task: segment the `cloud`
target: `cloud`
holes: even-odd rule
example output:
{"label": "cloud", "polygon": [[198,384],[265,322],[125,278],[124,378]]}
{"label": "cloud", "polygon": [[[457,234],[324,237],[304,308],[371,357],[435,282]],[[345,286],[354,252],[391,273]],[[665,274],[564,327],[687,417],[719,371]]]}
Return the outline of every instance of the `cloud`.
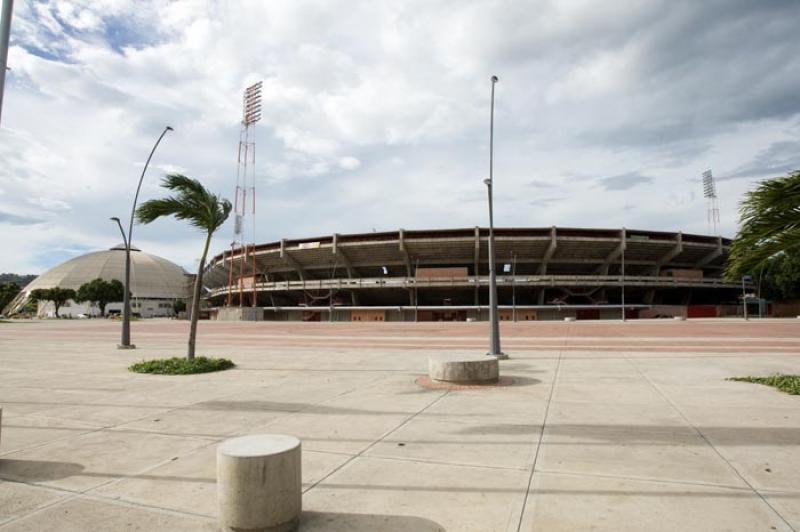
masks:
{"label": "cloud", "polygon": [[[795,163],[800,136],[800,60],[795,27],[800,5],[792,1],[760,2],[618,1],[599,9],[593,2],[460,2],[415,0],[399,3],[300,0],[267,2],[76,0],[72,2],[21,2],[15,10],[0,142],[0,211],[43,223],[26,226],[26,237],[0,230],[0,246],[13,252],[0,257],[0,271],[39,271],[67,255],[50,249],[103,249],[119,240],[109,216],[127,217],[144,160],[166,124],[175,128],[159,146],[144,181],[140,200],[161,196],[160,176],[177,169],[229,198],[234,194],[243,87],[263,79],[262,119],[255,128],[258,209],[254,239],[263,241],[336,232],[487,224],[483,179],[488,172],[489,76],[497,73],[494,157],[496,224],[515,226],[620,226],[705,232],[705,202],[675,187],[710,167],[723,178],[783,173]],[[193,270],[198,234],[174,220],[134,227],[134,239]],[[735,232],[736,202],[751,181],[733,178],[720,188],[723,233]],[[213,253],[230,243],[232,229],[228,223],[213,241]],[[626,210],[635,186],[647,184],[649,193],[636,198],[637,210]]]}
{"label": "cloud", "polygon": [[0,211],[0,224],[19,225],[30,225],[40,223],[42,222],[42,220],[25,216],[21,216],[6,212]]}
{"label": "cloud", "polygon": [[639,185],[653,182],[655,180],[651,177],[642,175],[636,172],[630,172],[624,174],[608,177],[598,179],[597,182],[604,190],[611,191],[624,191]]}
{"label": "cloud", "polygon": [[780,141],[772,143],[766,148],[759,152],[753,160],[730,173],[716,178],[719,182],[731,179],[756,177],[761,178],[775,177],[800,169],[800,140],[794,141]]}

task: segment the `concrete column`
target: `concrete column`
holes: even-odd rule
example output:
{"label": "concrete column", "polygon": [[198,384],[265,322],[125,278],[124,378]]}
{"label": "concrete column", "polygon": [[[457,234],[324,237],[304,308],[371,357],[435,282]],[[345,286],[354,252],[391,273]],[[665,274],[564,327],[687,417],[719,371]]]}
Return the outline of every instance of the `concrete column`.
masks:
{"label": "concrete column", "polygon": [[296,437],[276,434],[261,434],[228,439],[217,447],[217,482],[220,528],[226,532],[287,532],[297,530],[302,505],[301,478],[301,443]]}

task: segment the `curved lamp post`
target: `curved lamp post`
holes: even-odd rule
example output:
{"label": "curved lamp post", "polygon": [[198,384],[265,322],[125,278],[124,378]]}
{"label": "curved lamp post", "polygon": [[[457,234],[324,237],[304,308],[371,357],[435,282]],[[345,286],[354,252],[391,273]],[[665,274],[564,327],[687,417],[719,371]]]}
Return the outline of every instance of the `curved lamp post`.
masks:
{"label": "curved lamp post", "polygon": [[173,131],[172,127],[167,125],[155,143],[148,157],[139,180],[132,207],[127,235],[127,239],[118,218],[116,218],[123,236],[126,256],[125,263],[125,273],[123,311],[123,319],[121,339],[121,343],[116,346],[120,349],[134,349],[135,345],[130,343],[130,318],[131,314],[130,299],[130,271],[131,269],[130,256],[132,241],[132,234],[135,212],[139,194],[145,174],[154,153],[159,144],[168,131]]}
{"label": "curved lamp post", "polygon": [[490,348],[487,355],[502,359],[506,359],[509,357],[501,351],[497,303],[496,269],[495,262],[495,246],[493,226],[493,194],[492,190],[493,180],[493,133],[494,113],[495,85],[499,80],[497,76],[491,76],[491,99],[490,132],[489,177],[483,181],[487,185],[489,210],[489,270],[490,284],[489,288],[490,320]]}

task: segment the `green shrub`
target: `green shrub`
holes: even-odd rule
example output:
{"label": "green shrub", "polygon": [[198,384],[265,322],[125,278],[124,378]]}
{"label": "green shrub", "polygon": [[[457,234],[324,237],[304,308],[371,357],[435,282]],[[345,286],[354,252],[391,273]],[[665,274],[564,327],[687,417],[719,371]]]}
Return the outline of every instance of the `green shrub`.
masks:
{"label": "green shrub", "polygon": [[133,372],[141,373],[164,374],[172,375],[205,373],[225,370],[236,366],[231,360],[222,358],[212,358],[201,356],[190,360],[184,357],[175,357],[167,359],[156,359],[138,362],[130,366],[128,369]]}
{"label": "green shrub", "polygon": [[771,386],[789,394],[796,395],[800,395],[800,375],[772,375],[774,376],[762,377],[737,377],[726,379],[732,381],[755,383]]}

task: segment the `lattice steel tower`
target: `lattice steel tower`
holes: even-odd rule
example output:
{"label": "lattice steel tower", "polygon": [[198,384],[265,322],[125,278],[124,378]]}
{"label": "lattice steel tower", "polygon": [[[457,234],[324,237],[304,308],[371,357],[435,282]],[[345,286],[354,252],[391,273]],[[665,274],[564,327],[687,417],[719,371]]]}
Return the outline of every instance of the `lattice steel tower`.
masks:
{"label": "lattice steel tower", "polygon": [[704,196],[707,200],[708,209],[707,214],[708,229],[709,233],[716,235],[718,232],[718,226],[720,222],[720,217],[718,204],[718,200],[714,178],[710,169],[702,173]]}
{"label": "lattice steel tower", "polygon": [[227,305],[244,306],[248,298],[251,306],[257,306],[256,290],[257,274],[255,258],[255,215],[256,211],[255,176],[255,124],[261,119],[261,95],[262,81],[245,88],[243,96],[243,112],[238,147],[235,196],[234,201],[234,238],[231,246]]}

